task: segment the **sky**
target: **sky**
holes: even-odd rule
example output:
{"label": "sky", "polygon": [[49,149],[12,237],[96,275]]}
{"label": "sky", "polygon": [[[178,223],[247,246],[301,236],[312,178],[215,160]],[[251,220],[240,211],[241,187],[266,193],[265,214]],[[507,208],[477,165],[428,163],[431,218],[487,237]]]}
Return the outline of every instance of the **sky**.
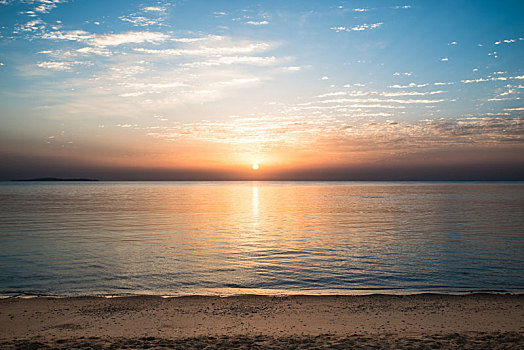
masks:
{"label": "sky", "polygon": [[226,1],[182,0],[177,1],[19,0],[0,0],[0,180],[40,177],[86,177],[110,180],[434,180],[524,180],[524,104],[521,99],[524,86],[524,1],[431,1],[411,0],[353,1],[331,0]]}

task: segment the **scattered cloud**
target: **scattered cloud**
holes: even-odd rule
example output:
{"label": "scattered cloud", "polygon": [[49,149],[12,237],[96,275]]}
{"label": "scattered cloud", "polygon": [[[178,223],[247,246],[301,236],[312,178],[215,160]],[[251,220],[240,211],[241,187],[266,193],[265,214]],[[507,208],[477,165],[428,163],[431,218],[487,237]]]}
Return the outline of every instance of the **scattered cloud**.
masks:
{"label": "scattered cloud", "polygon": [[[244,150],[253,148],[266,150],[277,149],[299,150],[313,144],[317,150],[329,149],[334,143],[338,152],[345,152],[349,150],[398,151],[412,153],[439,148],[466,145],[470,147],[521,142],[524,131],[523,118],[497,115],[477,116],[458,118],[444,118],[426,119],[411,123],[393,120],[358,122],[354,120],[350,123],[346,120],[325,116],[312,119],[305,119],[299,116],[287,116],[256,115],[254,116],[235,116],[223,121],[203,121],[191,123],[180,123],[174,126],[157,127],[149,129],[145,128],[149,136],[175,141],[186,140],[216,144],[226,144],[234,147],[239,146]],[[382,117],[391,117],[390,113],[378,113]],[[350,114],[354,116],[360,115],[358,111]]]}
{"label": "scattered cloud", "polygon": [[62,3],[67,1],[65,0],[36,0],[35,2],[37,6],[34,9],[35,12],[42,13],[49,13],[52,9],[56,8],[59,3]]}
{"label": "scattered cloud", "polygon": [[514,43],[520,40],[524,40],[523,38],[519,38],[517,39],[506,39],[495,42],[493,43],[496,45],[505,44],[509,44]]}
{"label": "scattered cloud", "polygon": [[336,31],[336,32],[340,32],[344,31],[348,32],[355,31],[360,31],[371,30],[379,28],[383,23],[381,22],[377,22],[379,23],[369,24],[365,24],[359,25],[352,27],[347,27],[341,26],[337,27],[333,27],[329,28]]}
{"label": "scattered cloud", "polygon": [[57,71],[72,71],[75,66],[85,64],[84,62],[70,62],[64,61],[60,62],[54,61],[45,61],[37,64],[38,67]]}
{"label": "scattered cloud", "polygon": [[392,75],[397,76],[410,76],[414,73],[410,72],[396,72]]}
{"label": "scattered cloud", "polygon": [[446,57],[443,58],[441,58],[440,61],[447,61],[450,59]]}
{"label": "scattered cloud", "polygon": [[76,30],[72,31],[57,31],[45,33],[41,38],[52,40],[65,40],[82,42],[100,48],[111,46],[116,46],[126,44],[155,43],[159,43],[166,40],[170,37],[166,34],[158,32],[140,31],[132,31],[115,34],[95,34],[80,30]]}

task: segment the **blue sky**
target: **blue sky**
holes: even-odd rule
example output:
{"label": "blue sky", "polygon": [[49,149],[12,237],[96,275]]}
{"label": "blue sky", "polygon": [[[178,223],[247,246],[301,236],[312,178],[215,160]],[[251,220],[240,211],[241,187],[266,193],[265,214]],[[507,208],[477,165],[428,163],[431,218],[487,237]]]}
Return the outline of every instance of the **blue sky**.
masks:
{"label": "blue sky", "polygon": [[31,164],[74,165],[80,167],[138,167],[160,169],[214,168],[229,171],[260,163],[267,169],[375,166],[387,162],[409,164],[425,162],[459,164],[472,159],[476,164],[503,161],[521,166],[523,139],[524,31],[524,2],[515,1],[134,1],[1,0],[0,5],[0,104],[1,108],[0,159],[10,167],[3,177],[36,173]]}

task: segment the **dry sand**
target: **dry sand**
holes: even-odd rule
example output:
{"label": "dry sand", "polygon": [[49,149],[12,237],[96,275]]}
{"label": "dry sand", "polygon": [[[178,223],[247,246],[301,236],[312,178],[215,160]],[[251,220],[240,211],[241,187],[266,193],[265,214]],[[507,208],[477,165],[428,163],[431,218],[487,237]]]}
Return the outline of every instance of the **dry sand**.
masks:
{"label": "dry sand", "polygon": [[89,297],[67,298],[50,298],[42,297],[30,299],[12,298],[0,300],[0,348],[34,349],[47,347],[58,348],[216,348],[224,349],[241,348],[249,349],[268,348],[302,349],[321,348],[345,349],[375,346],[381,348],[524,348],[524,295],[504,295],[476,294],[461,296],[422,294],[409,296],[376,295],[364,296],[292,296],[282,297],[260,296],[210,297],[197,296],[170,298],[147,296],[112,298]]}

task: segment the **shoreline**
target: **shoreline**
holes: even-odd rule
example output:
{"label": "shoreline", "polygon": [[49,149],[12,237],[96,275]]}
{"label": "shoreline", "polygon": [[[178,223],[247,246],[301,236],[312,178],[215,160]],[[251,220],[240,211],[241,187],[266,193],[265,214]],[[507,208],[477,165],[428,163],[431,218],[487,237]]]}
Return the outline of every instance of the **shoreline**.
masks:
{"label": "shoreline", "polygon": [[397,293],[393,290],[371,290],[367,291],[361,290],[352,292],[340,293],[337,291],[313,291],[309,293],[301,291],[293,292],[293,291],[250,293],[241,292],[237,293],[191,293],[169,294],[156,294],[148,292],[113,294],[100,293],[86,294],[68,294],[64,295],[44,294],[28,294],[22,293],[12,294],[0,294],[0,300],[13,299],[53,298],[57,299],[80,298],[90,297],[97,298],[106,298],[147,297],[172,298],[195,297],[218,297],[222,298],[247,296],[252,297],[352,297],[375,296],[416,296],[420,295],[451,296],[496,295],[506,295],[513,296],[524,295],[524,290],[520,291],[494,290],[466,291],[416,291],[410,292],[400,291]]}
{"label": "shoreline", "polygon": [[337,344],[376,345],[380,347],[419,346],[434,344],[452,347],[458,344],[473,344],[482,345],[505,344],[506,348],[522,348],[524,344],[524,294],[477,293],[464,295],[425,293],[413,295],[335,295],[325,296],[303,295],[272,296],[256,295],[224,296],[180,296],[176,297],[144,296],[98,297],[94,296],[60,297],[9,298],[0,300],[0,348],[14,348],[34,343],[61,348],[74,347],[78,345],[110,347],[164,347],[192,344],[188,349],[201,346],[239,343],[239,348],[249,343],[254,348],[274,347],[281,343],[281,348],[285,348],[296,342],[312,347]]}

